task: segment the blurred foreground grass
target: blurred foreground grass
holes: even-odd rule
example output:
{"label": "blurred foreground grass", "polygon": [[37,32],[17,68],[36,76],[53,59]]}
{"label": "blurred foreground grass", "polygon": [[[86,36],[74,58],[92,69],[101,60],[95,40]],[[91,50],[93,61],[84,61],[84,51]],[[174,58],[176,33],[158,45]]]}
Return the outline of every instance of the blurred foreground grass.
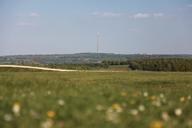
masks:
{"label": "blurred foreground grass", "polygon": [[103,73],[85,72],[65,72],[61,73],[55,72],[0,72],[0,128],[91,128],[170,128],[192,128],[192,73],[146,72],[107,72]]}

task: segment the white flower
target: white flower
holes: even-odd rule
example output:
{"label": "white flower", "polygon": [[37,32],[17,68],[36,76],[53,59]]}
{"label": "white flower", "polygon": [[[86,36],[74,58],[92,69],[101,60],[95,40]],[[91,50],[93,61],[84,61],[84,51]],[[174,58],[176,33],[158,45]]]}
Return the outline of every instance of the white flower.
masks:
{"label": "white flower", "polygon": [[152,104],[157,107],[160,107],[161,105],[161,103],[158,99],[157,101],[153,101]]}
{"label": "white flower", "polygon": [[15,115],[18,116],[20,115],[20,107],[21,109],[20,104],[21,103],[17,102],[13,104],[12,110]]}
{"label": "white flower", "polygon": [[134,109],[130,110],[130,112],[133,116],[137,116],[138,114],[138,110]]}
{"label": "white flower", "polygon": [[144,105],[140,105],[138,108],[140,112],[141,110],[141,112],[145,111],[145,106]]}
{"label": "white flower", "polygon": [[145,92],[143,93],[144,97],[148,97],[148,92]]}
{"label": "white flower", "polygon": [[106,120],[111,122],[114,123],[119,123],[120,119],[119,117],[119,113],[118,113],[113,110],[114,109],[110,107],[106,112]]}
{"label": "white flower", "polygon": [[174,111],[176,116],[181,116],[182,114],[182,109],[180,108],[176,108],[178,109],[174,109],[176,110]]}
{"label": "white flower", "polygon": [[31,97],[32,96],[35,96],[35,93],[34,92],[30,92]]}
{"label": "white flower", "polygon": [[50,95],[51,95],[51,91],[47,91],[47,94]]}
{"label": "white flower", "polygon": [[170,117],[169,116],[167,112],[163,112],[161,116],[163,117],[161,118],[165,121],[168,121]]}
{"label": "white flower", "polygon": [[60,99],[59,98],[58,103],[61,107],[62,106],[65,104],[64,100]]}
{"label": "white flower", "polygon": [[96,108],[96,110],[100,111],[104,110],[104,107],[101,105],[97,105]]}
{"label": "white flower", "polygon": [[162,98],[164,98],[164,94],[162,92],[160,95],[160,98],[164,99]]}
{"label": "white flower", "polygon": [[48,119],[40,125],[42,126],[40,127],[45,128],[51,128],[53,125],[53,121],[51,119]]}
{"label": "white flower", "polygon": [[8,122],[12,121],[13,118],[11,114],[5,114],[4,116],[4,120]]}

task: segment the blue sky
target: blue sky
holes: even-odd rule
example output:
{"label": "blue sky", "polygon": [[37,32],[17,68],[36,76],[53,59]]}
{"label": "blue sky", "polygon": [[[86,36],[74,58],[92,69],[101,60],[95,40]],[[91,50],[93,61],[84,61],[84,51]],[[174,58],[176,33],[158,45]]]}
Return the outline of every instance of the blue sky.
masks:
{"label": "blue sky", "polygon": [[99,31],[101,38],[99,52],[114,53],[133,54],[137,53],[160,54],[192,54],[192,0],[0,0],[0,55],[27,54],[59,54],[87,52],[96,52],[96,36]]}

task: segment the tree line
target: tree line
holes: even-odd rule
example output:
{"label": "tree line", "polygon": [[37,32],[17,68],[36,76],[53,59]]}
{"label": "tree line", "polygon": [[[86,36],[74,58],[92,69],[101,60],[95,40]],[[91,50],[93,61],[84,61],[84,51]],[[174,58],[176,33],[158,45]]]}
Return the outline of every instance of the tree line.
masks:
{"label": "tree line", "polygon": [[127,65],[129,69],[134,70],[154,71],[184,71],[182,72],[192,71],[192,59],[190,58],[158,58],[154,59],[146,58],[144,59],[131,60],[123,61],[108,61],[106,60],[102,62],[103,64],[108,65]]}

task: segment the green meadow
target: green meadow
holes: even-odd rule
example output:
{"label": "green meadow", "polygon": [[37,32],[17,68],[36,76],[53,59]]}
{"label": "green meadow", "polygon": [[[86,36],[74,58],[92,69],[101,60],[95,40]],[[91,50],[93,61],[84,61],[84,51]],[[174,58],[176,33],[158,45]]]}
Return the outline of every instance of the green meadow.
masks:
{"label": "green meadow", "polygon": [[138,71],[118,72],[43,72],[21,71],[17,72],[11,71],[7,72],[2,70],[0,73],[0,128],[191,128],[192,126],[192,73],[172,72],[142,72]]}

